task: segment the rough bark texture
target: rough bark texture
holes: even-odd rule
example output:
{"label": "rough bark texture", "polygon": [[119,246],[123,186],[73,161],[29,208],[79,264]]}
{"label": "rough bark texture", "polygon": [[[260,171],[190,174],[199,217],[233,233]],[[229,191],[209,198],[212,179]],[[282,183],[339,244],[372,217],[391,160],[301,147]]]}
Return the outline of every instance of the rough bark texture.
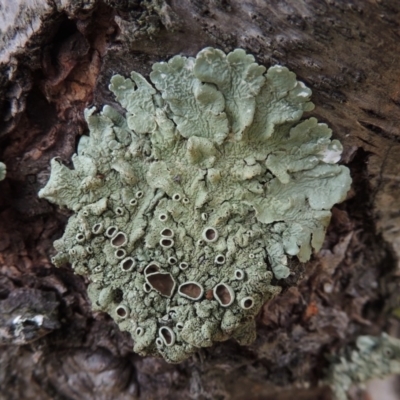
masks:
{"label": "rough bark texture", "polygon": [[[324,354],[335,352],[361,334],[377,334],[383,330],[395,335],[399,329],[400,197],[400,84],[399,75],[400,3],[396,0],[274,0],[270,2],[233,0],[129,0],[4,0],[0,9],[0,158],[8,167],[7,177],[0,185],[0,399],[279,399],[330,399],[330,389],[316,387],[327,363]],[[168,365],[162,360],[140,357],[132,353],[132,338],[118,330],[108,315],[92,313],[83,278],[73,274],[70,267],[56,269],[49,261],[54,252],[52,242],[62,234],[69,214],[37,198],[37,192],[48,180],[50,158],[59,156],[68,164],[79,137],[86,132],[83,108],[115,102],[107,88],[110,77],[115,73],[128,74],[132,69],[146,75],[154,62],[164,60],[178,53],[189,56],[210,45],[228,52],[239,46],[256,56],[258,62],[267,66],[281,64],[294,71],[312,90],[316,109],[310,114],[327,123],[345,147],[343,162],[350,167],[354,182],[346,202],[335,207],[323,250],[305,265],[302,280],[286,282],[282,294],[264,307],[258,319],[258,338],[251,347],[240,347],[233,340],[200,352],[191,360],[179,365]],[[37,315],[43,315],[43,323],[37,324]],[[359,391],[353,398],[364,398]]]}

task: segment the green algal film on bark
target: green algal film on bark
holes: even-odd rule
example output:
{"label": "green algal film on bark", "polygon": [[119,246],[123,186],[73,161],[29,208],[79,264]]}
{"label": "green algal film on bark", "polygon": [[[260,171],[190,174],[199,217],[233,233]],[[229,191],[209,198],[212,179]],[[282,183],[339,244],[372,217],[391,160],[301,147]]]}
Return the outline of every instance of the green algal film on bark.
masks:
{"label": "green algal film on bark", "polygon": [[180,362],[198,349],[233,337],[243,345],[252,342],[256,336],[254,318],[264,303],[281,290],[271,284],[272,278],[283,279],[289,275],[288,258],[296,257],[303,262],[322,245],[332,206],[344,199],[351,183],[347,167],[337,165],[342,149],[339,141],[330,139],[332,130],[312,118],[299,122],[303,112],[314,108],[309,99],[312,92],[285,67],[275,66],[267,69],[255,63],[254,57],[238,49],[226,55],[220,50],[206,47],[195,58],[176,56],[169,61],[154,64],[149,81],[134,71],[129,79],[116,74],[111,80],[110,89],[126,112],[123,116],[107,104],[99,114],[92,108],[84,112],[91,134],[81,138],[77,153],[73,158],[74,169],[67,168],[57,159],[53,159],[50,179],[40,196],[74,211],[63,236],[53,244],[58,252],[54,260],[55,265],[70,261],[76,273],[89,276],[89,293],[94,309],[108,312],[123,330],[129,331],[134,339],[136,352],[146,355],[161,355],[169,362]]}

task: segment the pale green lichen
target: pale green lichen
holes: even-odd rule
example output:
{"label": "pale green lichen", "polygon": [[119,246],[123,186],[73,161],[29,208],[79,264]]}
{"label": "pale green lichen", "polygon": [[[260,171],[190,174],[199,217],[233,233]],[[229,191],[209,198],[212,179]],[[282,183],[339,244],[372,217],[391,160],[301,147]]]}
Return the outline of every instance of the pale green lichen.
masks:
{"label": "pale green lichen", "polygon": [[0,162],[0,181],[4,179],[6,175],[6,165],[4,163]]}
{"label": "pale green lichen", "polygon": [[383,378],[392,374],[400,374],[400,340],[383,333],[380,337],[368,336],[362,336],[358,337],[355,348],[351,350],[347,349],[338,357],[333,358],[325,380],[321,383],[331,386],[335,396],[336,400],[348,400],[347,393],[351,386],[356,384],[359,385],[371,379],[378,378]]}
{"label": "pale green lichen", "polygon": [[126,111],[125,117],[108,105],[98,115],[93,108],[84,112],[91,134],[81,138],[77,153],[73,158],[74,170],[67,169],[58,159],[53,159],[51,178],[39,195],[74,211],[63,237],[54,243],[58,253],[53,263],[71,262],[76,273],[90,276],[89,293],[94,309],[108,312],[123,330],[129,331],[135,340],[134,350],[142,354],[161,354],[167,361],[180,362],[199,348],[233,337],[245,345],[255,338],[255,317],[263,303],[281,290],[271,285],[273,274],[279,279],[289,276],[288,258],[296,256],[302,261],[308,260],[314,247],[317,251],[321,246],[330,217],[330,207],[344,199],[350,184],[349,169],[336,165],[343,148],[337,140],[330,141],[331,129],[312,118],[297,124],[303,112],[314,108],[309,99],[311,91],[286,68],[277,65],[266,71],[241,49],[226,55],[220,50],[205,48],[194,58],[175,56],[168,62],[156,63],[150,76],[153,85],[135,71],[127,78],[117,75],[112,78],[110,88]]}

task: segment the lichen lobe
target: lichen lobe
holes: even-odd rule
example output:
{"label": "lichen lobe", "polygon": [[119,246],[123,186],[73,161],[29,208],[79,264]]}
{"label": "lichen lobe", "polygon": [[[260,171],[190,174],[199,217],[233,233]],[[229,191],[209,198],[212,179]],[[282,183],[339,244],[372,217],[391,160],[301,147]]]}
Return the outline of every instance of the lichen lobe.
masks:
{"label": "lichen lobe", "polygon": [[129,79],[116,74],[111,80],[110,89],[127,112],[124,117],[108,105],[98,114],[93,108],[84,111],[91,135],[81,138],[77,153],[73,158],[74,169],[68,169],[57,159],[53,159],[51,178],[38,195],[74,211],[63,236],[53,244],[58,252],[54,260],[55,265],[70,261],[76,273],[90,276],[89,294],[94,309],[106,311],[115,319],[121,329],[129,331],[135,340],[134,350],[144,355],[162,355],[169,363],[182,361],[199,348],[233,337],[243,344],[249,344],[255,337],[254,318],[264,302],[280,292],[280,288],[271,285],[272,276],[282,280],[289,275],[288,258],[296,256],[302,261],[308,260],[313,249],[321,248],[332,205],[343,200],[351,184],[347,167],[337,165],[342,149],[338,141],[330,140],[331,130],[313,118],[298,123],[303,113],[314,108],[309,99],[312,92],[285,67],[275,66],[267,69],[255,63],[254,57],[238,49],[226,55],[220,50],[206,47],[195,58],[176,56],[167,62],[156,63],[150,76],[151,83],[134,71]]}
{"label": "lichen lobe", "polygon": [[4,179],[6,176],[6,165],[4,163],[0,162],[0,181]]}
{"label": "lichen lobe", "polygon": [[330,385],[333,391],[335,400],[348,400],[348,391],[352,385],[362,384],[371,379],[381,379],[393,374],[400,374],[400,340],[383,332],[380,336],[359,336],[353,348],[345,348],[339,356],[331,357],[331,363],[327,372],[326,377],[321,383],[324,385]]}

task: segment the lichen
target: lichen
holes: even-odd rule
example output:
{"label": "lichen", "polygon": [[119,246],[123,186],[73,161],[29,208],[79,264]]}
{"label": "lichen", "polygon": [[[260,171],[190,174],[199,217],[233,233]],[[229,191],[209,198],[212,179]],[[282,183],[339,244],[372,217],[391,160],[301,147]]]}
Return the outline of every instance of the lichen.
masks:
{"label": "lichen", "polygon": [[337,400],[348,400],[347,392],[353,384],[361,384],[373,378],[383,378],[392,374],[400,374],[400,340],[383,333],[380,337],[368,336],[362,336],[358,337],[355,348],[351,349],[345,349],[340,356],[332,359],[326,378],[322,383],[331,386]]}
{"label": "lichen", "polygon": [[0,162],[0,181],[4,179],[6,175],[6,165],[4,163]]}
{"label": "lichen", "polygon": [[53,159],[50,180],[39,196],[75,211],[62,238],[53,243],[58,252],[53,261],[57,265],[70,261],[76,273],[90,277],[89,294],[94,309],[108,312],[122,329],[130,332],[135,342],[134,351],[144,355],[161,355],[169,362],[179,362],[200,348],[233,337],[244,345],[255,339],[255,316],[265,302],[281,290],[271,284],[272,278],[282,279],[289,276],[288,259],[296,255],[300,261],[308,260],[313,249],[321,248],[332,205],[343,200],[351,184],[347,167],[336,165],[343,149],[337,140],[330,141],[331,130],[313,118],[298,123],[303,113],[314,108],[309,99],[312,92],[285,67],[275,66],[267,70],[254,62],[254,57],[238,49],[226,55],[220,50],[206,47],[194,58],[175,56],[168,62],[156,63],[150,75],[151,84],[140,74],[132,71],[130,79],[117,75],[112,77],[110,89],[127,113],[124,117],[107,104],[98,114],[94,108],[84,111],[91,136],[82,136],[73,159],[74,169],[70,170],[57,159]]}

